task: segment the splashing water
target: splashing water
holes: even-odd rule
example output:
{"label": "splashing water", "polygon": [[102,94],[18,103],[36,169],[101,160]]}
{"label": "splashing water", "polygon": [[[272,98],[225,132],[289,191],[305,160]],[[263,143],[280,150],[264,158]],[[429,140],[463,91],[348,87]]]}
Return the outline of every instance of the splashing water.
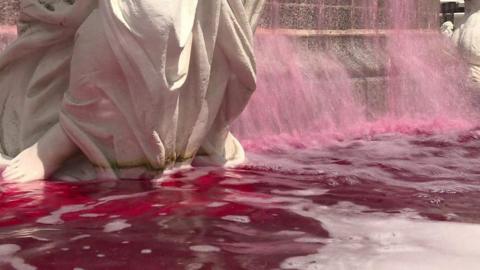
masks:
{"label": "splashing water", "polygon": [[[320,142],[337,138],[342,136],[342,132],[361,122],[365,122],[364,108],[354,101],[351,81],[344,67],[339,64],[334,57],[326,54],[308,54],[299,50],[288,37],[265,34],[257,37],[258,79],[258,89],[244,113],[234,127],[234,131],[252,151],[260,147],[278,147],[284,144],[302,146],[306,146],[314,140]],[[315,133],[315,138],[306,138]]]}
{"label": "splashing water", "polygon": [[[467,68],[456,48],[435,29],[427,29],[437,26],[437,18],[426,17],[423,28],[417,23],[421,15],[422,3],[408,1],[386,1],[381,8],[376,1],[369,1],[363,8],[368,11],[360,25],[374,30],[364,31],[363,37],[344,41],[342,46],[347,48],[338,48],[338,44],[319,49],[308,50],[299,38],[285,36],[280,29],[274,28],[269,31],[260,31],[257,38],[258,78],[258,89],[245,112],[233,127],[236,132],[251,151],[289,146],[306,147],[382,132],[419,133],[430,133],[470,129],[478,125],[479,116],[472,91],[468,87]],[[354,54],[359,50],[355,43],[360,43],[364,50],[370,51],[373,57],[363,61],[380,62],[380,74],[374,75],[383,77],[381,87],[368,88],[360,93],[353,87],[359,80],[358,75],[349,74],[349,68],[336,57],[348,49]],[[387,13],[390,20],[381,22],[374,15],[380,9]],[[385,107],[379,112],[372,112],[371,105]],[[333,18],[319,22],[321,28]],[[273,6],[278,8],[279,3],[275,1]]]}
{"label": "splashing water", "polygon": [[3,26],[0,25],[0,52],[1,52],[5,49],[7,45],[13,41],[16,37],[16,29],[13,27],[5,26],[7,27]]}

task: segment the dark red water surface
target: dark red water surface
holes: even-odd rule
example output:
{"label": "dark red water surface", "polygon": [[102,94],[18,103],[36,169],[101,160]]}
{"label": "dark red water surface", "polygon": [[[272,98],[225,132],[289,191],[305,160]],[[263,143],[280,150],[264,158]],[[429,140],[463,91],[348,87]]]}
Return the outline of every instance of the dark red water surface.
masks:
{"label": "dark red water surface", "polygon": [[[426,228],[443,235],[442,226],[454,225],[465,232],[464,225],[477,234],[480,228],[480,131],[473,131],[440,135],[384,135],[344,142],[328,147],[284,150],[261,154],[251,154],[249,164],[233,169],[203,168],[176,172],[154,181],[131,181],[78,183],[38,182],[27,184],[0,184],[0,269],[143,269],[321,269],[354,269],[347,267],[358,264],[360,269],[388,269],[362,267],[366,262],[362,258],[375,261],[374,253],[367,251],[381,243],[385,247],[398,246],[398,242],[385,242],[385,238],[365,237],[363,231],[377,235],[374,223],[388,219],[393,235],[403,228],[395,227],[398,222]],[[364,248],[354,254],[368,254],[354,260],[344,250],[357,245],[358,240]],[[289,262],[288,258],[300,258],[315,253],[318,261],[307,261],[303,264]],[[423,244],[400,237],[403,246],[416,247]],[[342,237],[334,228],[344,228],[349,237]],[[421,231],[410,230],[412,236],[425,237]],[[323,250],[329,258],[321,258]],[[446,234],[455,241],[456,235]],[[466,264],[464,269],[475,269]],[[332,251],[338,257],[332,258]]]}

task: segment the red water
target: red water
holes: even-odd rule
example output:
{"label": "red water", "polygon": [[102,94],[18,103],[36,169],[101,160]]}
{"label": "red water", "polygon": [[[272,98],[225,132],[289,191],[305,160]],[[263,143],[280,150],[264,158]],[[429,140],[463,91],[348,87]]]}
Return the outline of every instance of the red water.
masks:
{"label": "red water", "polygon": [[[102,269],[279,269],[280,265],[289,270],[285,263],[288,258],[318,253],[322,255],[322,247],[336,240],[349,246],[349,239],[359,234],[352,226],[349,238],[336,239],[322,221],[342,224],[341,218],[356,216],[366,218],[383,213],[383,218],[398,218],[413,223],[419,220],[480,224],[480,130],[442,135],[382,135],[350,141],[321,149],[302,149],[272,152],[264,155],[253,155],[249,164],[233,169],[209,168],[177,172],[155,181],[137,181],[97,182],[78,184],[39,182],[28,184],[1,184],[0,207],[0,269]],[[311,217],[298,212],[319,208],[325,213]],[[339,248],[335,258],[348,264],[348,258]],[[413,213],[414,217],[404,216],[404,212]],[[394,233],[398,228],[388,228],[388,223],[385,227]],[[314,269],[318,268],[300,267],[292,269]],[[414,242],[409,244],[414,247],[420,244]],[[330,267],[317,269],[343,269]]]}

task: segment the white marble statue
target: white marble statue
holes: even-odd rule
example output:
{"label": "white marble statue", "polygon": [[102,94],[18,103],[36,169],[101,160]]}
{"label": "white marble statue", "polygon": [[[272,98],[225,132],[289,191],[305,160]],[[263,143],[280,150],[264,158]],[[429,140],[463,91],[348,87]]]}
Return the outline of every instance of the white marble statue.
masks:
{"label": "white marble statue", "polygon": [[5,180],[27,181],[47,178],[53,174],[59,179],[118,178],[150,178],[158,176],[163,170],[193,163],[224,165],[235,164],[244,161],[244,150],[228,129],[229,124],[242,112],[255,88],[255,64],[253,52],[253,31],[265,0],[134,0],[106,0],[98,1],[33,1],[22,1],[21,37],[8,48],[0,59],[1,145]]}
{"label": "white marble statue", "polygon": [[440,32],[445,36],[449,38],[453,37],[454,25],[451,21],[446,21],[441,25]]}
{"label": "white marble statue", "polygon": [[470,66],[470,76],[472,83],[478,87],[480,86],[480,0],[468,0],[464,3],[466,4],[468,18],[466,19],[465,23],[460,26],[453,34],[452,38],[463,54],[465,58],[468,62]]}

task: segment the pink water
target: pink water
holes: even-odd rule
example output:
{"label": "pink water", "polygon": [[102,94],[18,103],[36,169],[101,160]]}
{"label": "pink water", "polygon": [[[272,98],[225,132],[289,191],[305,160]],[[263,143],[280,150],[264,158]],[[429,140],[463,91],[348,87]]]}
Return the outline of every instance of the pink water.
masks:
{"label": "pink water", "polygon": [[[389,32],[385,43],[373,40],[371,46],[385,62],[385,111],[372,111],[359,100],[354,88],[355,80],[337,57],[334,49],[315,53],[309,52],[289,37],[260,33],[257,37],[258,89],[250,105],[233,128],[247,148],[249,163],[236,168],[196,168],[170,173],[158,180],[78,183],[37,182],[26,185],[0,183],[0,270],[73,269],[77,270],[106,269],[184,269],[188,270],[241,269],[300,269],[304,270],[325,269],[422,269],[480,269],[480,133],[476,98],[466,82],[465,66],[455,49],[437,33],[430,31],[405,31],[415,19],[407,13],[392,14],[394,30]],[[410,9],[411,1],[392,1],[397,11]],[[368,22],[375,26],[375,16],[367,16]]]}

